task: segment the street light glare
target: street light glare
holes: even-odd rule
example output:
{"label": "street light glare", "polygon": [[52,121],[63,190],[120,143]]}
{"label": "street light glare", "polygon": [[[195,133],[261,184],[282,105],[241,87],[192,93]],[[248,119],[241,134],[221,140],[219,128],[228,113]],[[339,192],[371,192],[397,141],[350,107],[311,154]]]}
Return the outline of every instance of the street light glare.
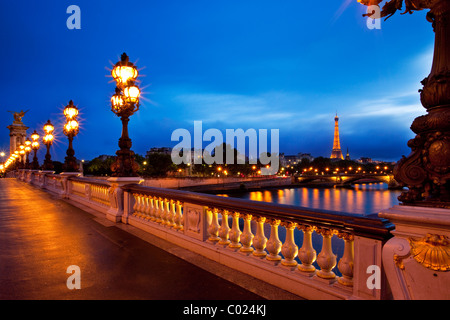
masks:
{"label": "street light glare", "polygon": [[139,88],[138,87],[134,85],[130,85],[130,86],[125,87],[124,91],[124,95],[127,102],[134,103],[135,103],[139,100],[140,92]]}
{"label": "street light glare", "polygon": [[51,123],[49,119],[45,125],[44,125],[43,129],[47,134],[51,134],[54,130],[54,126]]}
{"label": "street light glare", "polygon": [[120,66],[115,66],[113,70],[112,71],[112,75],[115,80],[119,83],[126,84],[129,80],[133,80],[133,81],[137,78],[138,74],[138,72],[136,68],[131,66],[122,66],[118,65]]}

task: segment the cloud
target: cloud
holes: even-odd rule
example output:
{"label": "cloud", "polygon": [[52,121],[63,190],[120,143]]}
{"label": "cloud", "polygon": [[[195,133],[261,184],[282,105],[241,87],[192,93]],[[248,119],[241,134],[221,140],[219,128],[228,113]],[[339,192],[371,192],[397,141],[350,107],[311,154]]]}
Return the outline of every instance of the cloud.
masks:
{"label": "cloud", "polygon": [[296,94],[289,94],[276,92],[264,93],[266,94],[254,95],[226,94],[218,93],[187,93],[178,95],[172,100],[187,112],[187,117],[189,121],[200,120],[207,124],[210,124],[219,122],[230,128],[236,128],[236,125],[254,126],[257,130],[261,125],[279,127],[280,124],[295,117],[297,113],[291,108],[293,104],[297,103],[302,99]]}
{"label": "cloud", "polygon": [[404,121],[406,117],[416,116],[423,114],[424,110],[420,103],[418,93],[408,93],[404,94],[401,94],[389,96],[377,99],[363,100],[355,106],[355,112],[348,115],[348,118],[384,117],[391,117]]}

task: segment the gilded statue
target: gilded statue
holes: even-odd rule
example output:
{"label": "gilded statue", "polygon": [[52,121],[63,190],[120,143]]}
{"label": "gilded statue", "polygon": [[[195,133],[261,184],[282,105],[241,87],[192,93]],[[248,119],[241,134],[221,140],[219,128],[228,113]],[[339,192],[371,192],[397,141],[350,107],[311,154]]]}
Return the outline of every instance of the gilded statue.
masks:
{"label": "gilded statue", "polygon": [[21,110],[20,112],[8,111],[9,112],[13,114],[14,118],[14,123],[18,124],[22,124],[22,119],[24,116],[29,110],[25,111]]}

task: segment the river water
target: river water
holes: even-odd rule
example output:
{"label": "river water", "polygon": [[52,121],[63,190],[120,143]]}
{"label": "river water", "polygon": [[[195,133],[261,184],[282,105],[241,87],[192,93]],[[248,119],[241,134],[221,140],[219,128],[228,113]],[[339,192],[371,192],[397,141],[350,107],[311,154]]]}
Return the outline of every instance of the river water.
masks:
{"label": "river water", "polygon": [[222,196],[236,197],[244,199],[269,202],[292,205],[310,208],[343,212],[365,215],[380,212],[380,210],[389,208],[399,203],[397,197],[401,194],[401,190],[389,190],[386,183],[363,183],[361,184],[356,184],[350,188],[324,188],[304,187],[273,189],[232,194],[222,194]]}

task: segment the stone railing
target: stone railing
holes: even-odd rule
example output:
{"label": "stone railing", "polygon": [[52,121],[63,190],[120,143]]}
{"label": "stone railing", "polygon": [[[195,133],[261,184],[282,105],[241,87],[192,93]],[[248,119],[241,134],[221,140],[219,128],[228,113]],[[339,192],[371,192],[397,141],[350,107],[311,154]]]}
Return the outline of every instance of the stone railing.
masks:
{"label": "stone railing", "polygon": [[388,297],[384,279],[380,277],[380,290],[367,284],[373,266],[381,266],[381,250],[384,243],[390,236],[390,231],[393,227],[386,219],[306,209],[297,207],[238,199],[234,199],[183,191],[129,185],[124,187],[124,210],[122,222],[138,227],[178,245],[186,247],[211,259],[309,299],[355,298],[370,299],[384,299]]}
{"label": "stone railing", "polygon": [[78,177],[71,177],[67,179],[68,191],[67,198],[77,201],[86,205],[94,209],[101,210],[109,209],[110,205],[110,185],[108,181],[102,180],[97,180],[88,178]]}
{"label": "stone railing", "polygon": [[392,225],[388,220],[373,216],[364,216],[296,207],[176,190],[141,186],[130,179],[121,184],[119,179],[98,180],[70,175],[21,170],[21,172],[10,175],[80,204],[102,212],[112,221],[129,224],[184,248],[307,299],[390,299],[390,293],[384,274],[381,258],[383,245],[391,236]]}

